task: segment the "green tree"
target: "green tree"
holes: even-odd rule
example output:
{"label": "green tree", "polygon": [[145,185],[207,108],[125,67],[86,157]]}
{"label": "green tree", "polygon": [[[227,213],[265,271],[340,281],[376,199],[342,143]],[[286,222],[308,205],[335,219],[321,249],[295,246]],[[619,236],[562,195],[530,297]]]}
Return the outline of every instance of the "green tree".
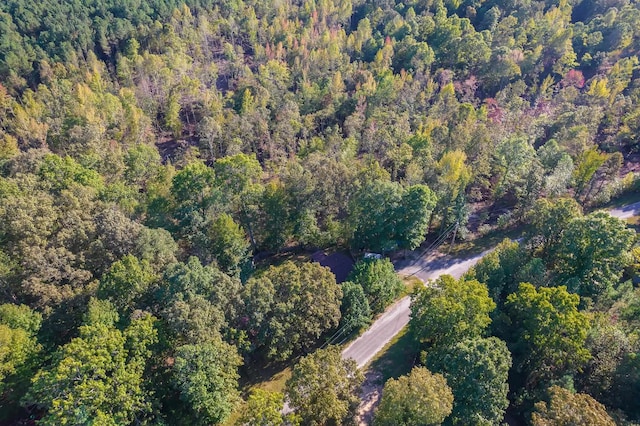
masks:
{"label": "green tree", "polygon": [[568,198],[561,198],[555,200],[541,199],[536,202],[532,210],[527,217],[527,222],[532,226],[528,232],[528,243],[532,245],[536,251],[536,253],[546,261],[553,261],[563,235],[571,222],[582,215],[582,210],[575,200]]}
{"label": "green tree", "polygon": [[157,277],[153,272],[148,262],[144,261],[139,261],[135,256],[127,255],[120,260],[112,264],[108,271],[104,274],[100,281],[97,292],[97,296],[101,298],[110,300],[120,312],[127,312],[133,310],[137,302],[147,291]]}
{"label": "green tree", "polygon": [[238,389],[238,367],[243,363],[235,348],[219,339],[213,339],[197,345],[184,345],[176,349],[173,370],[173,381],[180,394],[180,398],[188,407],[187,411],[196,424],[202,425],[223,423],[228,417],[234,408],[240,401],[240,395]]}
{"label": "green tree", "polygon": [[165,285],[160,288],[157,296],[161,307],[161,315],[176,339],[193,344],[209,340],[229,330],[229,323],[236,318],[236,311],[239,305],[240,281],[236,278],[230,277],[211,265],[203,266],[196,257],[192,257],[185,263],[178,263],[171,266],[165,271],[164,278]]}
{"label": "green tree", "polygon": [[39,330],[42,322],[42,316],[25,305],[3,304],[0,308],[0,393],[3,399],[3,411],[0,418],[7,420],[19,406],[20,398],[26,393],[33,375],[38,365],[42,351],[42,347],[38,342],[36,334]]}
{"label": "green tree", "polygon": [[167,230],[160,228],[151,229],[143,226],[135,243],[134,253],[142,262],[147,261],[156,273],[163,270],[169,265],[177,262],[176,256],[178,252],[178,245]]}
{"label": "green tree", "polygon": [[252,186],[257,184],[262,174],[262,168],[255,156],[251,156],[244,154],[237,154],[217,159],[214,164],[214,169],[216,173],[216,184],[230,197],[236,197],[240,196]]}
{"label": "green tree", "polygon": [[0,323],[5,325],[13,329],[21,329],[25,331],[31,336],[35,336],[41,327],[42,319],[42,315],[25,305],[3,304],[0,307]]}
{"label": "green tree", "polygon": [[490,253],[485,256],[466,274],[465,278],[478,280],[486,285],[491,296],[498,305],[502,305],[508,295],[516,291],[520,282],[529,281],[541,285],[545,284],[547,272],[544,264],[541,259],[531,257],[529,253],[517,242],[505,239]]}
{"label": "green tree", "polygon": [[404,288],[403,282],[396,273],[393,264],[387,259],[378,259],[370,258],[359,261],[354,267],[349,275],[348,280],[361,286],[367,298],[369,306],[374,314],[383,312],[386,307],[397,298]]}
{"label": "green tree", "polygon": [[535,404],[535,410],[532,416],[532,426],[567,426],[576,425],[613,426],[617,424],[609,415],[604,406],[587,394],[574,393],[558,386],[552,386],[549,390],[549,400],[539,402]]}
{"label": "green tree", "polygon": [[[591,352],[591,357],[579,376],[579,383],[581,391],[590,395],[609,406],[619,406],[620,396],[629,392],[619,392],[619,389],[614,389],[620,376],[618,373],[623,370],[623,363],[628,359],[634,356],[633,351],[632,335],[627,335],[622,329],[620,324],[616,324],[604,314],[600,314],[595,317],[584,346]],[[629,380],[633,375],[628,375]]]}
{"label": "green tree", "polygon": [[628,254],[636,240],[636,233],[627,227],[625,222],[611,216],[605,212],[595,212],[583,217],[579,217],[570,222],[562,236],[555,263],[555,271],[560,281],[565,284],[574,292],[586,297],[597,296],[610,287],[615,285],[619,282],[628,259]]}
{"label": "green tree", "polygon": [[180,111],[181,107],[179,103],[177,94],[174,93],[169,96],[165,110],[164,124],[167,129],[170,130],[174,138],[179,138],[181,134],[182,130],[182,122],[180,119]]}
{"label": "green tree", "polygon": [[177,203],[177,207],[176,215],[182,226],[187,227],[184,232],[192,232],[189,227],[193,225],[197,225],[198,221],[202,221],[208,209],[213,205],[216,198],[216,194],[214,190],[215,178],[215,173],[213,169],[207,166],[202,161],[196,161],[187,165],[174,176],[172,181],[171,192]]}
{"label": "green tree", "polygon": [[38,372],[33,380],[33,384],[25,399],[25,404],[35,406],[45,411],[41,423],[47,425],[96,423],[113,425],[141,421],[151,408],[148,395],[144,389],[143,373],[150,354],[149,346],[155,342],[157,334],[153,324],[154,318],[147,314],[132,320],[130,325],[123,331],[116,329],[114,323],[119,316],[107,302],[99,303],[94,300],[90,305],[86,323],[80,327],[79,335],[56,352],[51,366]]}
{"label": "green tree", "polygon": [[342,359],[340,347],[330,346],[325,349],[321,349],[303,358],[294,366],[291,377],[286,384],[286,392],[291,406],[300,417],[303,425],[343,424],[351,420],[359,403],[359,390],[364,378],[361,372],[357,368],[355,361]]}
{"label": "green tree", "polygon": [[299,266],[290,261],[276,267],[272,266],[261,274],[248,280],[243,289],[244,315],[247,319],[247,332],[256,349],[263,348],[268,358],[275,360],[285,360],[297,351],[309,349],[324,332],[338,325],[340,318],[340,304],[342,292],[330,270],[316,263],[304,263]]}
{"label": "green tree", "polygon": [[[259,206],[263,189],[259,182],[262,175],[262,169],[256,157],[243,154],[237,154],[215,160],[214,167],[216,174],[216,181],[217,187],[223,194],[224,202],[234,213],[246,230],[252,244],[256,248],[254,233],[260,211]],[[278,220],[275,216],[272,220]]]}
{"label": "green tree", "polygon": [[141,225],[128,217],[114,205],[97,213],[93,219],[95,226],[95,234],[90,242],[87,263],[87,268],[94,272],[98,276],[102,275],[113,263],[134,251],[135,247],[135,242],[138,237],[141,230]]}
{"label": "green tree", "polygon": [[283,414],[284,400],[284,395],[279,392],[272,392],[256,388],[251,392],[244,408],[243,413],[238,424],[245,426],[284,426],[286,425],[295,426],[299,424],[299,420],[295,414]]}
{"label": "green tree", "polygon": [[408,375],[395,379],[391,378],[385,383],[382,393],[382,398],[376,411],[373,425],[378,426],[421,426],[440,425],[452,410],[454,399],[451,389],[442,375],[432,373],[424,367],[415,367]]}
{"label": "green tree", "polygon": [[526,174],[535,156],[535,152],[525,137],[519,136],[506,139],[499,143],[494,154],[495,166],[495,173],[500,177],[494,189],[496,197],[501,197],[510,192],[520,185]]}
{"label": "green tree", "polygon": [[505,307],[511,326],[508,341],[514,360],[514,367],[526,380],[525,387],[529,388],[538,386],[546,381],[579,371],[590,357],[589,351],[584,347],[590,324],[587,315],[578,311],[579,296],[568,292],[565,286],[535,289],[530,283],[521,283],[517,292],[508,296]]}
{"label": "green tree", "polygon": [[453,411],[444,424],[489,425],[500,424],[509,403],[507,396],[509,388],[507,381],[509,370],[512,364],[511,355],[505,342],[494,337],[466,340],[458,343],[453,346],[427,353],[427,365],[431,370],[443,374],[453,393]]}
{"label": "green tree", "polygon": [[409,248],[413,249],[423,242],[427,229],[430,215],[436,203],[436,197],[430,189],[423,185],[414,185],[405,190],[397,183],[381,180],[376,180],[363,186],[355,195],[350,205],[350,219],[353,232],[351,246],[356,249],[368,249],[382,252],[391,250],[396,247]]}
{"label": "green tree", "polygon": [[474,280],[468,281],[463,279],[457,280],[448,275],[442,275],[430,286],[421,287],[412,295],[410,329],[417,340],[428,347],[439,348],[454,345],[462,340],[481,337],[491,322],[489,314],[495,309],[496,305],[489,296],[486,286]]}
{"label": "green tree", "polygon": [[341,319],[340,328],[344,329],[344,334],[347,335],[352,332],[361,329],[366,326],[371,322],[372,316],[371,310],[365,293],[361,285],[350,281],[346,281],[341,284],[343,294],[341,306]]}
{"label": "green tree", "polygon": [[418,247],[425,239],[428,228],[430,216],[436,204],[436,195],[425,185],[414,185],[407,188],[402,196],[398,211],[394,213],[398,216],[396,227],[397,239],[399,247],[412,250]]}
{"label": "green tree", "polygon": [[150,145],[144,144],[136,144],[128,149],[124,156],[124,161],[125,167],[124,176],[127,182],[133,185],[144,188],[146,183],[156,178],[158,172],[161,166],[161,158],[156,148]]}
{"label": "green tree", "polygon": [[209,230],[209,238],[211,242],[212,253],[218,264],[221,270],[228,274],[239,278],[242,272],[248,268],[250,245],[245,233],[239,225],[235,223],[232,217],[226,214],[221,214],[213,223]]}
{"label": "green tree", "polygon": [[291,236],[293,231],[288,197],[284,185],[278,181],[272,181],[265,185],[260,202],[261,217],[259,233],[261,234],[261,246],[266,249],[272,251],[278,251],[284,247]]}
{"label": "green tree", "polygon": [[436,165],[438,173],[438,196],[439,210],[442,215],[442,227],[447,226],[451,224],[450,216],[453,212],[454,202],[465,190],[471,179],[471,168],[465,164],[467,157],[465,153],[459,150],[445,152]]}
{"label": "green tree", "polygon": [[579,159],[576,167],[574,171],[574,177],[576,188],[575,194],[577,199],[582,195],[598,169],[604,164],[607,158],[607,155],[599,151],[597,147],[592,147],[592,148],[583,152]]}
{"label": "green tree", "polygon": [[83,166],[69,156],[63,158],[53,154],[47,154],[44,158],[39,171],[40,177],[55,191],[59,191],[67,188],[74,183],[81,185],[99,189],[103,187],[103,179],[101,175],[94,170],[89,169]]}

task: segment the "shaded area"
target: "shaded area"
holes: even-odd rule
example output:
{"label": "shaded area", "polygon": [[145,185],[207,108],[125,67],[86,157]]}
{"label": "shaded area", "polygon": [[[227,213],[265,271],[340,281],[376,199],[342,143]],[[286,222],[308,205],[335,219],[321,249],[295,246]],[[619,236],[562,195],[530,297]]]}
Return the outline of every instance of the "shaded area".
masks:
{"label": "shaded area", "polygon": [[345,281],[353,268],[354,262],[351,257],[341,252],[337,252],[329,254],[323,251],[317,251],[310,256],[311,261],[316,262],[323,266],[327,267],[332,271],[336,278],[336,283],[341,283]]}
{"label": "shaded area", "polygon": [[409,373],[418,361],[419,354],[415,342],[411,337],[406,326],[402,331],[395,336],[387,345],[384,349],[379,352],[380,355],[373,361],[365,374],[365,382],[363,383],[361,395],[361,403],[358,409],[358,414],[357,421],[359,425],[368,425],[372,423],[374,413],[382,395],[382,390],[385,382],[391,378],[396,378]]}

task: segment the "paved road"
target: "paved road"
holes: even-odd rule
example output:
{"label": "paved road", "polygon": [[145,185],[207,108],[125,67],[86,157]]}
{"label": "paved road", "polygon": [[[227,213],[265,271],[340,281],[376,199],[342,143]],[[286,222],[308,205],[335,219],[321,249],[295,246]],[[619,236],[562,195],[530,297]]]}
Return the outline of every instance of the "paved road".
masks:
{"label": "paved road", "polygon": [[353,358],[356,362],[359,368],[365,366],[371,359],[377,353],[398,333],[408,324],[410,313],[410,298],[407,296],[398,301],[390,308],[377,320],[373,324],[368,330],[346,348],[342,353],[343,359]]}
{"label": "paved road", "polygon": [[[377,319],[368,330],[349,345],[342,353],[343,359],[354,358],[359,368],[364,366],[397,334],[408,324],[410,316],[410,298],[406,296],[397,302]],[[435,279],[441,275],[446,274],[459,278],[472,266],[492,250],[488,250],[475,256],[463,259],[457,259],[447,256],[432,257],[421,259],[414,265],[409,265],[410,261],[396,262],[396,269],[399,274],[404,275],[414,274],[425,283],[430,279]]]}
{"label": "paved road", "polygon": [[609,214],[617,218],[622,219],[628,219],[632,217],[640,214],[640,202],[635,202],[637,203],[630,204],[622,207],[609,210]]}
{"label": "paved road", "polygon": [[[356,361],[359,368],[364,366],[398,333],[408,324],[410,312],[410,300],[408,296],[397,302],[375,321],[369,330],[352,342],[342,353],[344,359],[352,358]],[[415,275],[425,283],[444,274],[449,274],[457,279],[493,249],[489,249],[475,256],[461,259],[457,259],[449,256],[435,256],[431,255],[417,260],[400,261],[395,263],[396,271],[402,275]],[[640,215],[640,201],[626,206],[607,211],[613,216],[622,219],[627,219],[636,215]]]}

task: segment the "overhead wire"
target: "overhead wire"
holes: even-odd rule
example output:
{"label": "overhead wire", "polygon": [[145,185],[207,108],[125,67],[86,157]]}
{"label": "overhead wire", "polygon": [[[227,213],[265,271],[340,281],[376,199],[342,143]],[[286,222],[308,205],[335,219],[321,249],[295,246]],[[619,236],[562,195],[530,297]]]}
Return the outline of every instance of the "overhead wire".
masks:
{"label": "overhead wire", "polygon": [[[424,255],[438,247],[446,240],[457,224],[455,223],[451,225],[423,250],[417,258],[409,266],[415,265]],[[352,327],[352,323],[350,322],[344,324],[334,332],[334,334],[325,341],[320,348],[324,348],[336,342],[339,337],[344,333],[346,329]],[[413,276],[427,268],[425,266],[409,275],[409,277]],[[380,300],[380,296],[379,296],[373,300],[370,306],[375,306]],[[347,334],[338,344],[343,344],[349,337]]]}

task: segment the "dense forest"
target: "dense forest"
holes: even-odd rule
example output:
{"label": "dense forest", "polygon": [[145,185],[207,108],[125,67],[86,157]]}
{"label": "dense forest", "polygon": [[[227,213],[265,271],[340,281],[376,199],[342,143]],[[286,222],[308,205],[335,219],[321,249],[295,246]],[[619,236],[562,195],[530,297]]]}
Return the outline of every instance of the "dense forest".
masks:
{"label": "dense forest", "polygon": [[[0,4],[0,424],[169,425],[335,425],[352,423],[363,375],[352,360],[341,360],[340,347],[324,345],[336,333],[356,335],[406,290],[389,259],[361,258],[366,251],[388,255],[413,250],[449,234],[462,239],[506,229],[523,229],[523,240],[503,242],[458,281],[447,275],[413,293],[409,329],[418,354],[412,372],[386,381],[374,425],[499,425],[507,418],[513,425],[633,425],[640,422],[640,253],[636,232],[620,220],[593,209],[640,188],[640,3],[636,0],[312,0],[304,2],[275,0],[3,0]],[[338,283],[331,270],[307,259],[316,250],[347,251],[358,260],[346,282]],[[294,365],[283,392],[258,389],[245,393],[254,372],[274,366]]]}

